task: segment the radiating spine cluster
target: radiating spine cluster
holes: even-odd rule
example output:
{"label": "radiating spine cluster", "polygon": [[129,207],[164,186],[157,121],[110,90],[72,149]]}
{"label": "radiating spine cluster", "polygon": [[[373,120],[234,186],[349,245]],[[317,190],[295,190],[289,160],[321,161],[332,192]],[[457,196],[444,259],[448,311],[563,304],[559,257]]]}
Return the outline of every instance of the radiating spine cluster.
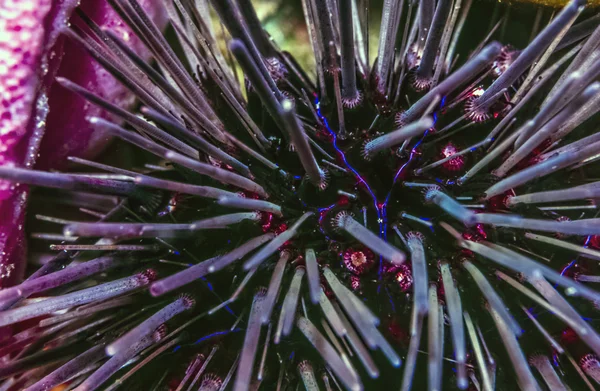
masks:
{"label": "radiating spine cluster", "polygon": [[[316,79],[269,38],[250,0],[169,0],[162,5],[171,22],[164,33],[135,0],[107,0],[153,55],[153,63],[143,60],[122,37],[100,28],[80,9],[62,32],[137,96],[142,106],[138,113],[123,109],[65,78],[56,78],[59,85],[113,115],[113,121],[92,117],[87,120],[95,129],[143,152],[146,167],[118,167],[74,157],[69,160],[89,172],[59,173],[0,166],[0,179],[52,189],[80,209],[61,217],[37,215],[37,220],[63,227],[61,233],[34,232],[34,238],[57,241],[49,248],[61,251],[20,284],[0,291],[0,326],[14,326],[12,334],[0,342],[0,389],[48,390],[63,383],[78,391],[105,389],[245,390],[259,387],[362,390],[391,385],[404,389],[542,390],[593,389],[600,381],[600,338],[592,318],[600,299],[592,284],[599,281],[600,227],[595,201],[600,193],[592,171],[600,151],[600,137],[583,123],[600,109],[600,29],[597,15],[586,15],[583,0],[572,0],[520,51],[491,40],[497,27],[475,47],[458,48],[470,30],[472,0],[384,1],[375,63],[369,64],[368,0],[302,0],[302,8],[316,65]],[[216,35],[210,11],[215,10],[224,33]],[[506,14],[504,30],[514,27]]]}

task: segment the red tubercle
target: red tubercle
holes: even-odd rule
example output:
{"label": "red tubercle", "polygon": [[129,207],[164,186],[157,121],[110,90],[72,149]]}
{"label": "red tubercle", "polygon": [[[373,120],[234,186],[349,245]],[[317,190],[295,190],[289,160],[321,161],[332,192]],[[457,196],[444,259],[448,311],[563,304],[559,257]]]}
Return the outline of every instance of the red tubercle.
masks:
{"label": "red tubercle", "polygon": [[541,161],[540,157],[552,144],[552,140],[549,138],[547,138],[526,157],[519,162],[512,171],[518,171],[529,167],[540,162]]}
{"label": "red tubercle", "polygon": [[570,328],[565,328],[561,333],[559,337],[559,341],[562,346],[566,350],[572,355],[575,360],[580,361],[584,357],[590,353],[590,349],[581,339],[578,334],[574,330]]}
{"label": "red tubercle", "polygon": [[410,342],[410,335],[409,331],[404,328],[400,323],[396,317],[391,317],[386,323],[387,336],[396,343],[406,347]]}
{"label": "red tubercle", "polygon": [[282,233],[288,229],[288,228],[287,224],[283,223],[281,223],[276,227],[274,231],[276,235],[278,235]]}
{"label": "red tubercle", "polygon": [[477,242],[484,240],[486,240],[488,235],[487,234],[484,229],[484,226],[481,224],[477,224],[473,227],[468,228],[462,233],[462,237],[466,240]]}
{"label": "red tubercle", "polygon": [[347,270],[348,270],[355,275],[363,275],[370,271],[375,264],[375,256],[373,252],[367,248],[363,247],[352,247],[346,249],[342,254],[343,263]]}
{"label": "red tubercle", "polygon": [[381,266],[381,271],[384,275],[389,276],[393,276],[394,271],[399,267],[395,265],[390,263],[384,262]]}
{"label": "red tubercle", "polygon": [[[288,228],[287,224],[283,223],[279,223],[274,229],[270,230],[277,236],[286,231]],[[280,251],[284,250],[289,249],[293,242],[292,240],[287,240],[289,241],[284,242],[282,246],[278,247]]]}
{"label": "red tubercle", "polygon": [[508,209],[508,199],[516,194],[513,189],[509,190],[496,196],[492,197],[486,201],[486,208],[488,212],[492,212],[507,211]]}
{"label": "red tubercle", "polygon": [[158,275],[156,271],[156,270],[148,268],[142,272],[139,273],[137,277],[140,281],[142,284],[147,285],[157,280]]}
{"label": "red tubercle", "polygon": [[[462,238],[469,241],[476,242],[487,240],[488,235],[483,224],[476,224],[476,225],[465,229],[461,234]],[[470,259],[474,258],[474,253],[467,249],[461,249],[459,252],[459,257],[456,259],[460,259],[464,257]]]}
{"label": "red tubercle", "polygon": [[330,287],[325,277],[321,274],[320,277],[320,281],[323,291],[329,300],[336,300],[336,296],[332,289]]}
{"label": "red tubercle", "polygon": [[445,288],[443,283],[443,279],[440,273],[438,276],[436,287],[437,285],[437,292],[439,301],[445,304]]}
{"label": "red tubercle", "polygon": [[276,235],[278,235],[287,230],[288,227],[286,223],[281,221],[281,218],[271,213],[265,212],[261,212],[261,218],[260,222],[263,233],[272,232]]}
{"label": "red tubercle", "polygon": [[[442,168],[447,172],[454,173],[460,171],[464,168],[466,159],[462,156],[457,156],[448,160],[442,164]],[[454,155],[459,152],[455,145],[451,143],[446,144],[440,152],[441,158],[448,158]]]}
{"label": "red tubercle", "polygon": [[278,225],[276,229],[275,227],[275,234],[279,235],[281,233],[285,231],[287,231],[287,225],[286,223],[282,223]]}
{"label": "red tubercle", "polygon": [[483,224],[477,224],[476,223],[475,228],[477,231],[482,240],[486,240],[488,236],[484,229],[484,228]]}
{"label": "red tubercle", "polygon": [[338,198],[337,205],[340,206],[345,206],[349,204],[350,202],[349,198],[347,196],[343,195],[342,195]]}
{"label": "red tubercle", "polygon": [[412,289],[413,281],[412,271],[411,271],[410,267],[405,264],[392,268],[394,283],[400,288],[401,292],[406,293]]}
{"label": "red tubercle", "polygon": [[587,243],[588,247],[595,249],[600,249],[600,235],[592,235]]}
{"label": "red tubercle", "polygon": [[243,191],[238,193],[239,194],[245,198],[252,199],[261,199],[261,197],[259,194],[252,192],[247,191]]}
{"label": "red tubercle", "polygon": [[261,213],[261,222],[260,220],[262,230],[265,234],[271,230],[274,215],[271,213],[262,212],[264,213]]}
{"label": "red tubercle", "polygon": [[561,270],[561,274],[566,277],[573,279],[575,279],[578,274],[582,274],[586,273],[582,266],[578,263],[573,263],[573,265],[570,261],[569,263],[565,264]]}
{"label": "red tubercle", "polygon": [[350,285],[352,290],[355,291],[359,291],[361,287],[361,278],[355,275],[351,275],[350,278]]}
{"label": "red tubercle", "polygon": [[575,331],[574,330],[570,328],[566,328],[561,332],[560,339],[561,343],[565,345],[571,345],[579,341],[579,337]]}
{"label": "red tubercle", "polygon": [[[473,229],[467,229],[469,230],[463,232],[461,235],[465,240],[477,242],[481,240],[477,233],[472,230]],[[471,250],[466,249],[462,249],[458,252],[460,253],[460,257],[459,258],[463,257],[470,258],[468,259],[473,258],[474,254]]]}
{"label": "red tubercle", "polygon": [[178,389],[180,384],[183,379],[182,377],[178,376],[170,379],[167,386],[169,391],[174,391]]}

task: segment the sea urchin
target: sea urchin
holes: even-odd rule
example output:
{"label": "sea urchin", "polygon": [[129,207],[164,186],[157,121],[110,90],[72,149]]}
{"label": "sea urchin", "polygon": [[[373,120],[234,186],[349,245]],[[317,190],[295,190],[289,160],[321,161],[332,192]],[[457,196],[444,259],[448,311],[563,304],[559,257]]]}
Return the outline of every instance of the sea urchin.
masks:
{"label": "sea urchin", "polygon": [[[593,389],[600,380],[600,340],[593,317],[600,294],[589,286],[598,281],[600,221],[594,200],[600,197],[600,184],[593,175],[600,151],[600,135],[582,124],[600,109],[600,17],[584,14],[584,0],[571,0],[521,51],[489,39],[513,27],[507,15],[476,45],[460,49],[466,34],[476,35],[472,0],[384,0],[376,61],[369,63],[368,0],[302,0],[302,7],[316,63],[316,75],[300,66],[291,54],[279,49],[263,28],[249,0],[165,0],[160,6],[170,21],[165,36],[136,0],[107,1],[153,55],[156,64],[142,59],[123,37],[99,27],[80,10],[62,33],[81,47],[137,97],[143,106],[137,113],[103,99],[86,87],[61,77],[56,82],[123,122],[88,117],[94,129],[136,146],[145,168],[123,167],[72,157],[71,162],[88,169],[83,174],[47,172],[7,165],[0,167],[1,180],[54,189],[63,203],[77,206],[39,219],[62,226],[62,233],[36,233],[36,238],[58,240],[50,249],[61,251],[20,284],[0,290],[0,326],[12,326],[12,334],[0,342],[0,389],[38,391],[64,384],[70,389],[210,390],[283,389],[377,389],[384,386],[408,389],[537,390]],[[210,11],[214,10],[229,36],[214,33]],[[220,50],[219,39],[227,40],[227,50]]]}

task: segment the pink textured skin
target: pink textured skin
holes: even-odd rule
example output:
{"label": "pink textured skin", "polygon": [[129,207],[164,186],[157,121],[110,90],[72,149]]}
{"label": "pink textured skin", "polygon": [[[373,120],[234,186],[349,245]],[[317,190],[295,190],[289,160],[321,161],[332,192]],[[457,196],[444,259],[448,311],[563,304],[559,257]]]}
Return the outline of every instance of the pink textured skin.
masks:
{"label": "pink textured skin", "polygon": [[[43,139],[37,165],[43,168],[63,168],[68,156],[88,157],[96,154],[105,147],[109,139],[103,135],[93,131],[85,117],[92,116],[113,119],[100,109],[55,83],[52,87],[50,94],[51,109],[48,118],[47,132],[48,136]],[[96,62],[76,43],[66,40],[64,44],[64,52],[69,57],[63,60],[58,74],[94,92],[101,97],[120,107],[130,107],[135,101],[135,97]],[[104,0],[82,0],[81,8],[102,28],[111,30],[139,54],[148,59],[149,52],[146,48]],[[165,24],[164,14],[156,15],[151,4],[156,4],[156,0],[137,0],[160,26]]]}
{"label": "pink textured skin", "polygon": [[[106,116],[100,111],[52,82],[57,73],[78,83],[117,105],[124,107],[132,104],[135,98],[80,49],[60,36],[60,31],[79,0],[0,0],[0,159],[0,165],[49,168],[63,168],[66,156],[89,156],[90,151],[97,152],[107,141],[105,137],[95,135],[84,118],[89,115]],[[22,278],[25,267],[26,243],[23,228],[28,191],[27,187],[0,181],[0,288],[12,285]],[[101,27],[111,29],[122,37],[128,37],[132,47],[146,55],[139,41],[114,13],[104,0],[82,0],[82,7]],[[152,16],[153,0],[138,0]]]}

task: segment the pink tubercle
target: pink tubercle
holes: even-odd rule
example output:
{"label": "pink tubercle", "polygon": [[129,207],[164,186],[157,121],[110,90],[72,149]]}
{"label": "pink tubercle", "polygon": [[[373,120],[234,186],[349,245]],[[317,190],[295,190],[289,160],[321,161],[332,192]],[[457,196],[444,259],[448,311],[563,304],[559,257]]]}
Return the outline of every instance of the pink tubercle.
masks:
{"label": "pink tubercle", "polygon": [[372,251],[366,248],[349,248],[344,251],[342,256],[345,267],[352,273],[359,276],[365,274],[372,269],[375,263],[375,257]]}
{"label": "pink tubercle", "polygon": [[409,292],[412,288],[413,282],[413,278],[411,269],[406,265],[404,264],[394,268],[394,281],[403,293]]}
{"label": "pink tubercle", "polygon": [[477,224],[473,227],[471,227],[467,229],[462,233],[462,237],[466,240],[477,242],[488,239],[487,238],[487,234],[482,224]]}
{"label": "pink tubercle", "polygon": [[508,210],[508,202],[509,198],[516,195],[516,194],[512,188],[504,193],[498,195],[490,198],[486,203],[486,208],[488,212],[495,212],[504,211]]}
{"label": "pink tubercle", "polygon": [[458,151],[455,145],[451,143],[449,143],[442,148],[441,153],[442,158],[450,158],[450,159],[443,163],[442,166],[446,171],[453,172],[461,171],[465,165],[465,156],[458,156],[451,158],[450,157],[454,156]]}
{"label": "pink tubercle", "polygon": [[355,275],[351,275],[350,278],[350,285],[353,291],[359,291],[361,288],[361,278]]}

